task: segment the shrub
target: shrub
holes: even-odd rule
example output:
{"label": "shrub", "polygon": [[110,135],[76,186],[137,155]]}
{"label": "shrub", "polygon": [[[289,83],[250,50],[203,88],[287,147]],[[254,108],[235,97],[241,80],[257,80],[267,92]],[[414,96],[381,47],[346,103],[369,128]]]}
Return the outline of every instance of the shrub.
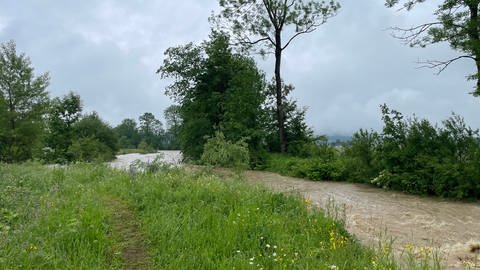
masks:
{"label": "shrub", "polygon": [[215,134],[215,136],[208,139],[204,146],[204,150],[200,160],[202,164],[217,167],[227,167],[240,169],[244,169],[248,168],[249,164],[249,153],[248,146],[244,138],[234,143],[226,140],[224,134],[218,130]]}
{"label": "shrub", "polygon": [[115,156],[113,150],[106,145],[95,138],[91,137],[81,138],[74,141],[68,150],[68,154],[73,157],[73,160],[78,161],[86,162],[107,161],[114,159]]}

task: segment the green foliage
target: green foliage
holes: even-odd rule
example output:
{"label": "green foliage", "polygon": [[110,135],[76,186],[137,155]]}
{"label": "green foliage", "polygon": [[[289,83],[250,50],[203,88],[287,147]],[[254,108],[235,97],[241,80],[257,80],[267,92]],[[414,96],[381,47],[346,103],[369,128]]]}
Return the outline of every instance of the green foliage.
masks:
{"label": "green foliage", "polygon": [[100,119],[96,112],[85,116],[73,125],[73,128],[76,135],[72,143],[67,152],[71,156],[73,161],[86,161],[90,162],[95,161],[105,161],[114,159],[115,154],[118,150],[118,139],[115,133],[111,127]]}
{"label": "green foliage", "polygon": [[359,131],[354,134],[350,143],[344,147],[344,152],[342,156],[345,164],[349,181],[358,182],[366,182],[378,175],[381,167],[379,153],[381,142],[381,137],[377,132],[360,129]]}
{"label": "green foliage", "polygon": [[92,137],[84,137],[75,139],[68,149],[67,153],[72,159],[72,161],[91,162],[99,162],[113,160],[115,157],[115,152],[104,143],[101,142],[98,138]]}
{"label": "green foliage", "polygon": [[144,140],[143,140],[139,143],[138,148],[141,152],[142,153],[153,153],[157,151]]}
{"label": "green foliage", "polygon": [[267,159],[266,168],[264,169],[284,175],[301,178],[305,178],[313,180],[320,180],[341,181],[345,180],[345,165],[341,159],[326,159],[319,157],[313,157],[305,158],[276,154],[271,154]]}
{"label": "green foliage", "polygon": [[48,101],[48,94],[46,90],[49,83],[49,77],[47,73],[41,75],[36,77],[29,58],[24,54],[17,54],[15,41],[0,44],[0,162],[13,162],[24,161],[32,158],[36,148],[40,148],[41,142],[44,132],[44,123],[43,118],[46,112]]}
{"label": "green foliage", "polygon": [[399,190],[410,193],[458,198],[480,198],[480,157],[480,139],[478,131],[467,126],[461,117],[454,115],[442,123],[444,127],[435,127],[425,120],[420,120],[416,118],[405,120],[400,113],[383,105],[382,109],[384,126],[381,136],[374,132],[361,131],[355,135],[351,145],[345,151],[345,158],[347,166],[347,176],[354,181],[372,183],[384,188]]}
{"label": "green foliage", "polygon": [[147,144],[155,149],[163,149],[163,138],[164,134],[163,125],[160,120],[156,119],[156,117],[151,113],[146,112],[138,118],[140,123],[139,128],[139,134],[142,140],[144,140]]}
{"label": "green foliage", "polygon": [[206,139],[214,135],[216,129],[222,131],[228,141],[237,141],[243,137],[249,137],[249,148],[252,153],[259,153],[263,147],[264,130],[263,126],[263,111],[261,107],[264,100],[264,76],[258,69],[252,59],[241,55],[232,53],[229,44],[229,38],[221,33],[213,33],[210,41],[204,42],[200,47],[192,44],[168,49],[165,53],[167,57],[158,72],[164,78],[175,78],[174,83],[167,88],[166,93],[176,100],[179,104],[176,110],[181,119],[178,123],[178,139],[185,158],[196,160],[200,159]]}
{"label": "green foliage", "polygon": [[[298,108],[296,101],[288,99],[288,96],[294,89],[293,85],[287,85],[283,84],[283,95],[282,100],[284,115],[284,130],[287,141],[287,152],[292,155],[305,157],[310,155],[309,151],[313,141],[317,140],[313,136],[313,131],[305,124],[305,118],[306,108]],[[275,83],[274,82],[267,85],[266,92],[266,100],[264,104],[264,108],[265,112],[264,117],[265,127],[267,135],[266,136],[267,149],[271,152],[281,152],[281,145],[278,134],[278,124]]]}
{"label": "green foliage", "polygon": [[181,123],[182,121],[180,113],[180,106],[176,105],[172,105],[166,108],[164,112],[164,117],[166,121],[167,129],[165,135],[164,141],[166,148],[172,150],[176,150],[180,149],[180,144],[179,140]]}
{"label": "green foliage", "polygon": [[74,131],[74,124],[77,123],[81,115],[82,108],[80,96],[71,92],[63,97],[53,99],[50,104],[47,123],[48,131],[45,141],[42,158],[45,162],[52,163],[64,163],[73,161],[75,158],[67,153],[72,144],[75,136]]}
{"label": "green foliage", "polygon": [[302,35],[313,32],[329,18],[335,15],[340,7],[340,4],[332,0],[328,2],[306,1],[293,1],[269,0],[265,1],[255,0],[246,1],[242,0],[219,0],[221,10],[219,15],[211,17],[211,21],[215,23],[219,30],[227,33],[231,33],[237,45],[244,51],[258,51],[262,56],[271,53],[275,56],[275,73],[273,91],[276,124],[278,139],[278,148],[283,153],[287,151],[289,139],[286,132],[288,103],[284,100],[287,95],[288,87],[285,86],[281,77],[282,52],[289,46],[293,40]]}
{"label": "green foliage", "polygon": [[115,131],[119,139],[119,147],[122,148],[136,148],[138,145],[140,141],[140,137],[136,121],[133,119],[124,119],[118,126],[114,128]]}
{"label": "green foliage", "polygon": [[392,189],[414,194],[439,196],[460,199],[480,199],[480,138],[478,130],[473,130],[467,126],[461,117],[454,115],[445,121],[442,127],[432,126],[428,121],[415,118],[405,120],[402,114],[383,105],[381,106],[384,124],[383,132],[380,134],[374,131],[361,130],[355,133],[350,143],[338,149],[330,145],[325,138],[309,143],[305,143],[295,156],[277,155],[270,155],[266,161],[266,165],[260,168],[289,176],[319,180],[350,181],[371,184],[387,189]]}
{"label": "green foliage", "polygon": [[249,164],[249,154],[248,145],[243,138],[238,141],[234,143],[226,140],[224,134],[221,132],[217,131],[214,137],[208,139],[204,146],[204,150],[201,159],[201,164],[217,167],[229,167],[239,169],[244,169],[248,168]]}

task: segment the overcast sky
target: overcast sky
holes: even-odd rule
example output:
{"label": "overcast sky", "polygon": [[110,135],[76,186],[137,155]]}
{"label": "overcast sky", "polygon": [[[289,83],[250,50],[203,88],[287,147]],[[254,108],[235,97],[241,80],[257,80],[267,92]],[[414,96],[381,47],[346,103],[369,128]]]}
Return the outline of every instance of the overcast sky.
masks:
{"label": "overcast sky", "polygon": [[[16,40],[18,51],[26,53],[31,59],[37,73],[50,72],[51,84],[48,90],[52,96],[61,96],[72,90],[81,95],[86,111],[97,111],[103,119],[116,126],[124,118],[136,118],[144,112],[151,112],[161,119],[164,109],[173,102],[163,93],[167,82],[154,73],[163,61],[163,53],[167,48],[192,42],[200,42],[208,37],[210,27],[207,19],[219,3],[215,0],[131,0],[127,1],[97,0],[72,1],[68,0],[0,0],[0,41]],[[296,88],[293,94],[299,105],[308,108],[307,123],[319,133],[347,135],[361,128],[379,129],[381,125],[379,105],[384,103],[408,116],[414,114],[438,123],[454,112],[463,116],[471,127],[480,128],[480,99],[467,94],[473,90],[474,82],[465,80],[465,76],[474,72],[473,62],[465,61],[454,63],[438,77],[432,69],[418,69],[417,61],[427,59],[447,59],[457,54],[446,45],[438,45],[422,49],[411,48],[392,38],[387,28],[393,26],[409,26],[429,20],[436,1],[419,6],[415,11],[407,12],[384,8],[384,0],[342,0],[340,13],[313,33],[296,40],[284,53],[283,74],[286,82],[294,84]],[[259,66],[267,72],[268,79],[272,76],[273,58],[258,59]]]}

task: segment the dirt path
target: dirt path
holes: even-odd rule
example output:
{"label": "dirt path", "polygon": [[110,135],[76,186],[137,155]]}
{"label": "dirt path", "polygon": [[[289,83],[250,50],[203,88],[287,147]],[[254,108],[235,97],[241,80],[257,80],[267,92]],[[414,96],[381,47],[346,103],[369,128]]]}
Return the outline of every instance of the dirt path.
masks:
{"label": "dirt path", "polygon": [[119,243],[118,251],[121,255],[123,264],[123,269],[128,270],[145,270],[150,269],[149,264],[150,260],[145,243],[134,215],[126,203],[116,198],[109,196],[103,196],[102,201],[107,209],[111,210],[111,219],[114,235]]}
{"label": "dirt path", "polygon": [[378,244],[379,236],[386,231],[388,235],[395,240],[394,245],[397,250],[401,250],[408,243],[420,247],[433,247],[438,249],[445,259],[448,269],[465,269],[464,263],[474,261],[474,254],[470,252],[471,246],[480,243],[480,203],[463,203],[408,195],[367,186],[348,183],[328,182],[316,182],[282,176],[273,173],[253,171],[248,171],[245,175],[250,181],[263,184],[276,191],[283,192],[298,192],[319,206],[324,207],[329,199],[333,199],[336,205],[342,205],[345,209],[347,229],[354,234],[365,244]]}

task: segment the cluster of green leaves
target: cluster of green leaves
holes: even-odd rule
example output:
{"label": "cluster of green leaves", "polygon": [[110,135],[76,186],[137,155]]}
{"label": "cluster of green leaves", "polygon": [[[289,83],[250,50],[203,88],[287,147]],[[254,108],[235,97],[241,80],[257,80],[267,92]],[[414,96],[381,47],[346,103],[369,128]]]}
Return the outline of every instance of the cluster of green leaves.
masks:
{"label": "cluster of green leaves", "polygon": [[224,135],[222,132],[216,131],[215,136],[208,139],[204,146],[204,150],[202,156],[200,160],[202,164],[215,167],[232,167],[236,169],[247,169],[249,166],[249,155],[248,144],[242,139],[234,143],[226,140]]}
{"label": "cluster of green leaves", "polygon": [[213,33],[210,41],[205,42],[200,46],[189,44],[183,46],[171,48],[165,52],[166,58],[163,65],[158,71],[163,78],[170,77],[175,79],[174,83],[168,87],[166,93],[175,99],[179,104],[176,110],[181,121],[176,120],[176,131],[179,135],[178,139],[183,153],[186,158],[197,160],[201,158],[207,138],[213,136],[216,130],[222,131],[227,140],[234,141],[247,137],[250,150],[254,152],[260,149],[263,135],[262,118],[264,114],[261,106],[265,100],[264,91],[265,82],[263,73],[259,71],[253,59],[232,52],[229,43],[229,38],[221,33]]}
{"label": "cluster of green leaves", "polygon": [[41,159],[46,162],[61,163],[76,161],[111,160],[117,148],[117,139],[111,128],[94,113],[90,115],[81,116],[82,108],[80,96],[70,93],[63,97],[50,100],[46,88],[49,83],[49,76],[45,74],[35,77],[29,58],[22,54],[17,54],[15,42],[11,41],[0,45],[0,162],[22,162],[34,158]]}
{"label": "cluster of green leaves", "polygon": [[[52,111],[49,115],[48,125],[49,129],[46,135],[46,139],[45,146],[40,157],[44,162],[51,163],[65,163],[79,161],[91,162],[94,161],[106,161],[114,159],[116,151],[118,150],[118,139],[112,128],[106,123],[95,113],[80,116],[81,109],[80,105],[80,98],[78,95],[70,94],[61,100],[56,98],[52,107]],[[64,109],[70,105],[73,106],[74,110]]]}
{"label": "cluster of green leaves", "polygon": [[[137,127],[137,122],[133,119],[125,119],[114,129],[119,139],[119,147],[123,149],[136,149],[141,152],[145,153],[154,152],[159,149],[178,149],[178,146],[175,144],[176,136],[173,132],[165,131],[163,127],[163,123],[155,117],[152,113],[147,112],[139,117],[139,124]],[[165,115],[166,115],[168,120],[172,117],[170,111],[173,109],[167,108]]]}
{"label": "cluster of green leaves", "polygon": [[[359,181],[369,181],[381,187],[399,190],[410,193],[459,198],[480,198],[480,139],[478,130],[473,130],[467,126],[462,118],[455,115],[444,121],[441,127],[432,126],[427,120],[420,120],[416,118],[405,120],[399,112],[390,109],[383,105],[382,109],[384,125],[382,134],[364,132],[355,136],[347,156],[358,160],[357,165],[365,174],[358,173],[351,179]],[[372,181],[371,177],[377,175]]]}
{"label": "cluster of green leaves", "polygon": [[45,91],[49,83],[49,79],[48,72],[36,77],[29,58],[24,54],[17,54],[16,45],[13,41],[0,44],[0,162],[13,162],[26,160],[32,158],[36,150],[40,147],[42,139],[44,124],[43,117],[46,112],[48,104],[48,93]]}
{"label": "cluster of green leaves", "polygon": [[267,170],[294,177],[305,178],[313,180],[319,180],[342,181],[346,180],[346,175],[345,166],[341,159],[333,159],[327,160],[319,156],[309,157],[303,157],[289,156],[277,154],[273,154],[268,157],[265,168]]}

